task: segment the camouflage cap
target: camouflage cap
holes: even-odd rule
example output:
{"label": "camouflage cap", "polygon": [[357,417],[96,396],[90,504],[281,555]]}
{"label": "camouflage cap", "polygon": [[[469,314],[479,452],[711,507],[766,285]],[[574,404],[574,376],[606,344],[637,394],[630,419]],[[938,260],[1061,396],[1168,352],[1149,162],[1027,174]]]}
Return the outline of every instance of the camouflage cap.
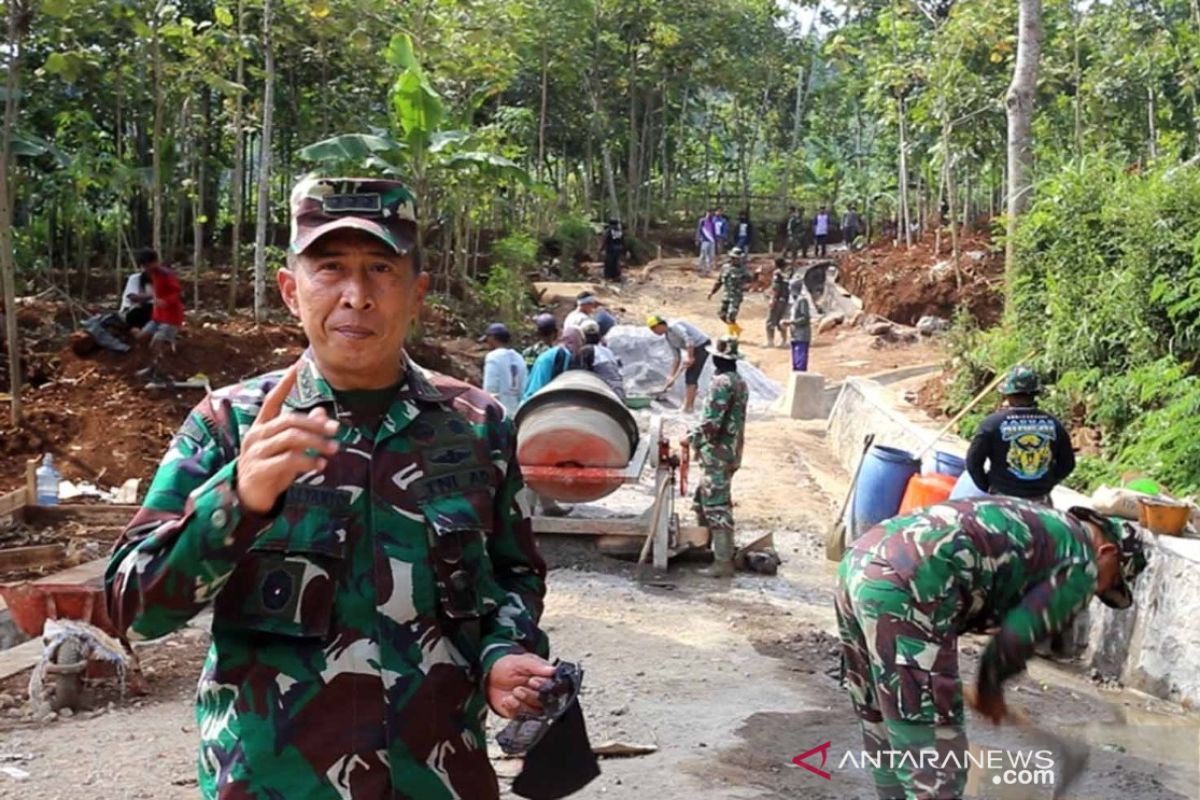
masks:
{"label": "camouflage cap", "polygon": [[1136,528],[1130,523],[1103,515],[1091,509],[1083,507],[1072,507],[1068,513],[1078,519],[1095,523],[1110,542],[1117,546],[1120,560],[1120,573],[1115,584],[1099,596],[1103,603],[1114,609],[1126,609],[1133,604],[1132,586],[1137,577],[1145,570],[1148,560],[1143,541]]}
{"label": "camouflage cap", "polygon": [[377,237],[399,254],[411,253],[416,237],[416,201],[409,189],[399,181],[353,178],[308,178],[299,182],[292,190],[290,252],[299,255],[321,237],[335,230],[349,229],[360,230]]}
{"label": "camouflage cap", "polygon": [[1041,384],[1037,373],[1029,367],[1022,365],[1017,365],[1009,372],[1000,388],[1000,394],[1005,396],[1018,395],[1033,395],[1041,392]]}

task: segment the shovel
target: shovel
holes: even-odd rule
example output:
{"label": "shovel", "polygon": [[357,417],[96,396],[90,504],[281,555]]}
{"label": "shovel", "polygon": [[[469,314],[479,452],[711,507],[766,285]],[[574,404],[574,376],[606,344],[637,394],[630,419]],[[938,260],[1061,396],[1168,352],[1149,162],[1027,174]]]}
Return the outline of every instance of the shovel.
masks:
{"label": "shovel", "polygon": [[869,434],[864,439],[864,447],[842,506],[832,526],[827,534],[825,545],[826,558],[831,561],[840,561],[845,551],[845,516],[853,495],[866,456],[875,439],[875,434]]}
{"label": "shovel", "polygon": [[[1035,723],[1023,709],[1009,705],[1006,721],[1010,721],[1028,733],[1042,748],[1053,751],[1056,755],[1058,768],[1058,778],[1052,796],[1053,800],[1058,800],[1064,796],[1067,790],[1081,774],[1090,756],[1090,751],[1087,745],[1055,734]],[[967,686],[963,688],[964,703],[974,707],[976,691],[974,686]]]}

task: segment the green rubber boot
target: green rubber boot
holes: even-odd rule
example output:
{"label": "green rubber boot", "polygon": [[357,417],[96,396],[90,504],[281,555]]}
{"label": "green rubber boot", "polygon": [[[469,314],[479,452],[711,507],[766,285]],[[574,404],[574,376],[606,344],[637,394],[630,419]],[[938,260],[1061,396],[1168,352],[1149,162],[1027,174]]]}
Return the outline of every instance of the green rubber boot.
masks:
{"label": "green rubber boot", "polygon": [[712,547],[714,554],[714,560],[711,567],[700,570],[700,574],[706,577],[719,578],[731,578],[734,574],[733,558],[735,549],[734,544],[734,535],[732,530],[712,529]]}

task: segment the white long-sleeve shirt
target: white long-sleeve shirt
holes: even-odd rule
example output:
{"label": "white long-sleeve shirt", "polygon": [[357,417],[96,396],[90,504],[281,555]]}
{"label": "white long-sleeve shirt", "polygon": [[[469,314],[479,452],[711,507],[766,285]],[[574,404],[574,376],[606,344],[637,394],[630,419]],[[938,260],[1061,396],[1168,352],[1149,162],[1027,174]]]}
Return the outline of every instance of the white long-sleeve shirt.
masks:
{"label": "white long-sleeve shirt", "polygon": [[515,414],[523,395],[528,373],[524,358],[517,352],[509,348],[499,348],[487,353],[484,364],[483,388],[498,399],[510,416]]}

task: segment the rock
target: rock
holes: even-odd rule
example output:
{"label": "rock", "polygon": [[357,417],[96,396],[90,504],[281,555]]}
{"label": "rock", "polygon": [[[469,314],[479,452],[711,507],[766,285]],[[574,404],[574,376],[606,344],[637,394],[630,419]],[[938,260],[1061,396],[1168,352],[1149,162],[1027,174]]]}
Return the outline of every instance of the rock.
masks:
{"label": "rock", "polygon": [[71,708],[67,707],[68,708],[62,708],[58,713],[61,718],[70,718],[74,716],[74,712]]}
{"label": "rock", "polygon": [[939,279],[945,275],[952,272],[954,266],[952,261],[944,260],[937,263],[930,268],[931,275],[935,280]]}
{"label": "rock", "polygon": [[950,322],[943,318],[931,315],[920,317],[916,325],[917,332],[922,335],[929,336],[944,332],[950,329]]}
{"label": "rock", "polygon": [[972,251],[968,251],[964,254],[973,262],[980,263],[988,257],[987,251],[973,250]]}
{"label": "rock", "polygon": [[894,326],[891,322],[874,322],[865,326],[866,333],[872,336],[886,336],[892,333]]}
{"label": "rock", "polygon": [[5,709],[10,708],[16,704],[16,698],[12,695],[6,692],[4,693],[0,693],[0,709]]}
{"label": "rock", "polygon": [[819,334],[829,331],[845,322],[846,316],[843,312],[834,312],[821,318],[817,326],[816,332]]}
{"label": "rock", "polygon": [[58,714],[52,711],[51,711],[44,714],[37,719],[38,722],[44,724],[52,723],[58,719]]}

